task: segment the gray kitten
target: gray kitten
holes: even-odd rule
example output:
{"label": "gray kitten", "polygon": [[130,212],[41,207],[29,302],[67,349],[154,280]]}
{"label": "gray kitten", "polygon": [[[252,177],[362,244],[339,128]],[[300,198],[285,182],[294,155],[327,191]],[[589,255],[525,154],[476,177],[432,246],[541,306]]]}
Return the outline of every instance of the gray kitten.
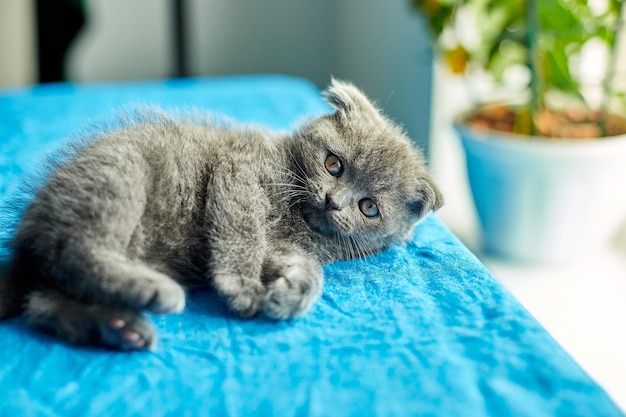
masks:
{"label": "gray kitten", "polygon": [[321,294],[323,281],[322,264],[370,255],[408,237],[419,220],[442,204],[441,194],[429,176],[422,157],[399,128],[385,118],[359,90],[351,84],[334,81],[324,94],[336,111],[309,121],[291,135],[267,132],[251,128],[190,125],[165,119],[155,123],[140,123],[99,137],[54,171],[26,209],[12,242],[13,258],[6,277],[0,283],[0,318],[25,312],[30,322],[52,331],[71,342],[125,349],[154,348],[155,330],[141,312],[178,313],[185,307],[185,286],[212,286],[225,300],[229,308],[243,318],[262,312],[273,319],[285,319],[305,313]]}

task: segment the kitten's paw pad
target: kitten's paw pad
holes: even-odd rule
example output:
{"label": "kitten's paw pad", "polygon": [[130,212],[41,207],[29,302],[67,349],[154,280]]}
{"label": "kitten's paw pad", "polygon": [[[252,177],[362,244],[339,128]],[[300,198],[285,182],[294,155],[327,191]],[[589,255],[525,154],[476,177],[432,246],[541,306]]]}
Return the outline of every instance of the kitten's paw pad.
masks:
{"label": "kitten's paw pad", "polygon": [[284,265],[278,272],[278,277],[266,283],[267,289],[267,294],[265,298],[264,312],[269,317],[275,319],[287,319],[304,313],[308,311],[321,292],[321,272],[312,266],[307,258],[299,257],[294,257],[284,264]]}
{"label": "kitten's paw pad", "polygon": [[139,316],[129,314],[124,317],[114,317],[104,321],[100,325],[100,337],[102,342],[107,346],[124,350],[154,350],[156,343],[156,339],[155,332],[150,322]]}
{"label": "kitten's paw pad", "polygon": [[235,278],[233,279],[240,282],[237,284],[233,285],[228,288],[222,288],[220,292],[222,296],[224,296],[230,309],[242,318],[248,318],[257,315],[263,308],[266,291],[264,286],[262,284],[254,282],[244,282]]}

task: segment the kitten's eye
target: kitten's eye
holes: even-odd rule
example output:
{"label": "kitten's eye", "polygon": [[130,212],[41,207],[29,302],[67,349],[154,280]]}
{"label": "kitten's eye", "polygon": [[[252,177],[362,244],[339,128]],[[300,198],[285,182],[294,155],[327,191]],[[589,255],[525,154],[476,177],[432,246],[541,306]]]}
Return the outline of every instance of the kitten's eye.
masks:
{"label": "kitten's eye", "polygon": [[325,161],[325,167],[330,174],[335,177],[339,177],[343,172],[343,168],[340,158],[333,154],[329,154]]}
{"label": "kitten's eye", "polygon": [[372,199],[368,198],[365,198],[360,200],[358,204],[359,206],[360,211],[367,217],[374,217],[378,216],[379,212],[379,210],[377,206]]}

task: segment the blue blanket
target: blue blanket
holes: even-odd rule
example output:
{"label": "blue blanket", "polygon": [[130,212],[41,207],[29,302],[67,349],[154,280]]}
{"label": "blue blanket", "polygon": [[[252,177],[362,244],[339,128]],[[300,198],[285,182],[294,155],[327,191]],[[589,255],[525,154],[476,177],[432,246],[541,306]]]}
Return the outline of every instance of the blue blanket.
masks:
{"label": "blue blanket", "polygon": [[[156,352],[123,353],[75,347],[30,329],[22,317],[0,322],[0,415],[13,416],[196,416],[413,416],[624,416],[608,397],[434,215],[418,227],[411,241],[366,260],[336,263],[325,267],[326,284],[322,298],[306,316],[281,323],[264,319],[240,320],[228,312],[223,302],[209,290],[191,291],[186,310],[181,315],[153,316],[160,339]],[[63,84],[0,92],[0,198],[7,199],[18,179],[36,168],[41,158],[86,123],[110,115],[113,109],[131,103],[155,103],[167,109],[193,106],[226,114],[240,121],[260,123],[272,128],[287,129],[301,118],[329,111],[316,88],[304,80],[275,76],[261,76],[79,86]]]}

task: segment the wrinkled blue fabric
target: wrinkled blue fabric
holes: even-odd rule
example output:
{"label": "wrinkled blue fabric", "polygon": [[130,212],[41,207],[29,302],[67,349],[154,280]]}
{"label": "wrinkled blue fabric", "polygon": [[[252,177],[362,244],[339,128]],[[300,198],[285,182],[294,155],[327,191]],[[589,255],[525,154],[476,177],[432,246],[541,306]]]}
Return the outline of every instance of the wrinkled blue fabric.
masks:
{"label": "wrinkled blue fabric", "polygon": [[[419,225],[410,243],[395,246],[371,259],[337,263],[325,267],[326,284],[322,298],[306,316],[280,323],[260,318],[241,320],[231,314],[220,299],[209,290],[192,291],[183,314],[152,317],[160,337],[156,352],[123,353],[73,346],[29,328],[22,317],[0,322],[0,415],[13,416],[382,416],[623,416],[606,394],[572,359],[434,215]],[[89,120],[108,116],[114,108],[134,102],[158,104],[167,109],[192,106],[224,113],[240,121],[255,122],[273,128],[288,129],[300,118],[329,111],[316,88],[304,80],[278,76],[249,76],[80,86],[63,84],[0,92],[0,197],[7,198],[18,179],[35,169],[43,156]]]}

